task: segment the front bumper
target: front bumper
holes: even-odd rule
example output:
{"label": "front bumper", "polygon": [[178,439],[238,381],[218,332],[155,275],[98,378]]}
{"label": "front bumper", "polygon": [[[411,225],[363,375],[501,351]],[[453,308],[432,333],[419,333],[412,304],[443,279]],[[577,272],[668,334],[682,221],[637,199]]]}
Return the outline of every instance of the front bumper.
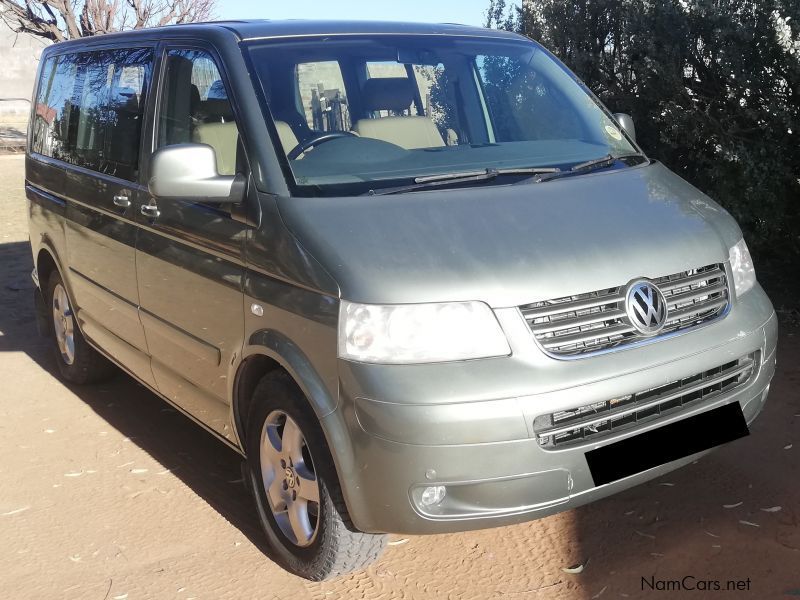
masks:
{"label": "front bumper", "polygon": [[[605,485],[594,486],[584,452],[732,402],[739,402],[749,424],[762,409],[775,368],[777,321],[769,300],[759,286],[735,302],[730,313],[721,321],[703,329],[643,347],[575,361],[560,361],[545,356],[536,346],[525,324],[511,310],[497,312],[512,346],[512,357],[434,365],[368,365],[340,362],[340,408],[322,421],[330,433],[336,420],[347,433],[330,440],[351,518],[361,531],[415,534],[450,532],[517,523],[575,507],[649,480],[696,459],[693,455]],[[534,437],[533,422],[537,416],[641,391],[701,372],[756,352],[760,360],[748,382],[732,390],[597,439],[559,449],[544,449]],[[444,502],[432,508],[423,508],[419,500],[423,487],[444,484],[448,489]]]}

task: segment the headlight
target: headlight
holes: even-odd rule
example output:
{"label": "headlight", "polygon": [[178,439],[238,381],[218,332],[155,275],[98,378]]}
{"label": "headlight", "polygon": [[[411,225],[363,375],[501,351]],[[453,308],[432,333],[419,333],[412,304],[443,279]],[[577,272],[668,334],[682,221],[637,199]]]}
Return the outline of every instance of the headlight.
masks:
{"label": "headlight", "polygon": [[733,274],[735,289],[737,297],[742,295],[752,288],[756,281],[756,277],[752,259],[744,239],[743,238],[730,249],[729,254],[731,269]]}
{"label": "headlight", "polygon": [[340,357],[361,362],[407,364],[451,361],[509,355],[510,348],[503,332],[491,309],[481,302],[464,302],[396,305],[368,305],[342,301],[340,307],[338,351]]}

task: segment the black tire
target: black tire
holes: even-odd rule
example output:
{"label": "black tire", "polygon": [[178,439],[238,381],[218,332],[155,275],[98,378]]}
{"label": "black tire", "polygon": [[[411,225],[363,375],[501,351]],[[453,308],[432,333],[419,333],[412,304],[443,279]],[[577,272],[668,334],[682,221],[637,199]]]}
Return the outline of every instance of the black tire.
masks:
{"label": "black tire", "polygon": [[106,380],[114,376],[118,372],[114,365],[88,344],[80,331],[76,316],[71,315],[72,323],[73,354],[71,362],[63,355],[57,339],[54,311],[54,294],[57,288],[63,289],[69,310],[71,314],[71,300],[66,294],[66,288],[58,271],[54,270],[51,274],[47,283],[45,298],[47,315],[49,316],[49,331],[56,362],[63,379],[71,383],[80,384],[94,383]]}
{"label": "black tire", "polygon": [[[362,569],[377,560],[385,548],[387,535],[369,534],[356,530],[349,518],[336,472],[322,430],[303,393],[286,373],[274,372],[265,376],[255,389],[247,426],[246,439],[248,484],[255,500],[259,517],[266,536],[269,556],[283,568],[296,575],[312,581],[322,581]],[[313,473],[319,489],[319,499],[314,538],[307,546],[299,546],[283,532],[277,522],[265,489],[261,465],[261,440],[266,420],[277,413],[284,413],[294,421],[299,428],[310,456],[305,456],[305,462],[311,459]]]}

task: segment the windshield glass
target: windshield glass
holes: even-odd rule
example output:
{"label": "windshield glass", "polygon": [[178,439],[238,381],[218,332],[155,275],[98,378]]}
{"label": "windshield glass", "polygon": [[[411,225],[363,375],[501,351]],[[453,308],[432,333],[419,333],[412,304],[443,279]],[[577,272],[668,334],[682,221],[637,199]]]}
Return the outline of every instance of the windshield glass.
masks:
{"label": "windshield glass", "polygon": [[638,152],[609,114],[558,61],[534,42],[446,36],[372,36],[252,43],[247,46],[275,126],[276,133],[300,194],[348,194],[412,183],[416,178],[492,169],[555,167],[563,170],[597,158],[626,156]]}

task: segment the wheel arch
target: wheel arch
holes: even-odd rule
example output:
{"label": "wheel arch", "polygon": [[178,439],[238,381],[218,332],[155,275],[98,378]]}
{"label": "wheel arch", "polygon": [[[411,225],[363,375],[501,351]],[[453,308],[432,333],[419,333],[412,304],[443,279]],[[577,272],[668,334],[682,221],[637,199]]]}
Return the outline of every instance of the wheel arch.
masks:
{"label": "wheel arch", "polygon": [[62,280],[68,285],[56,253],[47,240],[44,239],[37,252],[35,265],[41,291],[44,293],[51,275],[54,270],[59,272]]}
{"label": "wheel arch", "polygon": [[329,435],[323,422],[324,418],[336,410],[339,399],[331,394],[309,359],[295,343],[283,334],[275,330],[265,329],[253,333],[248,340],[247,349],[237,370],[234,380],[232,399],[233,419],[239,441],[244,450],[246,446],[247,419],[251,409],[253,393],[260,380],[269,373],[276,371],[285,372],[301,390],[328,437]]}
{"label": "wheel arch", "polygon": [[232,403],[233,420],[240,447],[246,457],[246,435],[248,414],[251,410],[253,393],[260,380],[269,373],[276,371],[285,372],[300,389],[317,419],[322,430],[343,495],[344,501],[349,513],[354,505],[354,490],[350,489],[348,473],[355,469],[355,454],[347,422],[338,405],[338,387],[334,394],[330,393],[323,380],[308,358],[297,345],[283,334],[274,330],[260,330],[251,335],[234,380]]}
{"label": "wheel arch", "polygon": [[[58,273],[64,285],[71,305],[75,307],[74,295],[67,277],[54,249],[48,239],[44,239],[37,252],[35,259],[36,276],[39,288],[35,292],[35,305],[37,316],[37,327],[41,335],[46,336],[51,332],[51,320],[47,313],[48,309],[47,304],[47,291],[50,277],[54,271]],[[76,324],[80,331],[80,323],[76,318]]]}

